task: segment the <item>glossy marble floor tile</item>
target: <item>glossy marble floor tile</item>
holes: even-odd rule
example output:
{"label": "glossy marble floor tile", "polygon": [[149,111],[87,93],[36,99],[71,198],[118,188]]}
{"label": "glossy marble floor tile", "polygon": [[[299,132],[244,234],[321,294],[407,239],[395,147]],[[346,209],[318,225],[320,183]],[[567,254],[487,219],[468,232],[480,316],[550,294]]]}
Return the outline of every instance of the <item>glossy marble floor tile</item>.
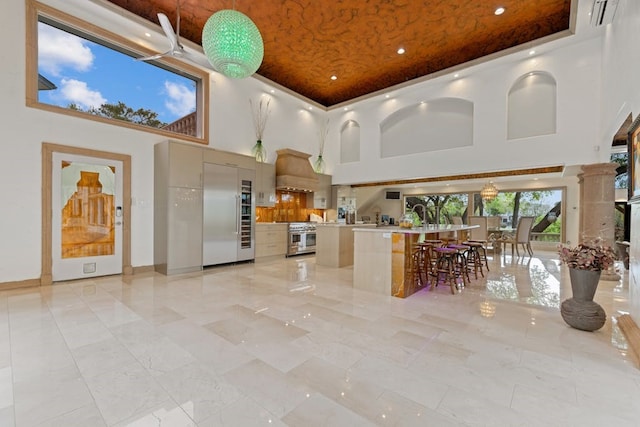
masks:
{"label": "glossy marble floor tile", "polygon": [[628,277],[620,264],[621,280],[600,282],[595,300],[603,306],[608,317],[604,328],[591,334],[566,326],[559,313],[560,303],[571,296],[568,273],[554,252],[539,251],[532,257],[490,256],[490,271],[453,296],[448,286],[420,291],[406,299],[376,295],[351,288],[352,267],[338,269],[316,266],[313,255],[206,269],[203,273],[169,276],[149,272],[131,277],[116,276],[59,283],[49,287],[0,292],[0,426],[32,427],[157,426],[510,426],[636,426],[640,417],[640,372],[627,354],[626,343],[614,320],[628,309]]}

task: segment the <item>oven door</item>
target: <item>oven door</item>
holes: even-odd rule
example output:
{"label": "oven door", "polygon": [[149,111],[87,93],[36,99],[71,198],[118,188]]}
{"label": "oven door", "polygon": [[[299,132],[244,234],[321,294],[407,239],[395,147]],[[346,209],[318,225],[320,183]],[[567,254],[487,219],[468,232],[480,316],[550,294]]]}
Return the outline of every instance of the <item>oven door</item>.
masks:
{"label": "oven door", "polygon": [[305,246],[304,250],[307,252],[315,252],[316,242],[316,232],[314,231],[310,231],[305,233],[305,237],[304,242],[305,242]]}
{"label": "oven door", "polygon": [[289,240],[288,244],[287,255],[293,255],[298,254],[315,252],[316,239],[316,235],[315,231],[311,232],[305,231],[289,231]]}
{"label": "oven door", "polygon": [[287,255],[293,255],[299,253],[302,248],[304,244],[304,239],[305,237],[303,232],[295,231],[290,231],[289,234],[288,244],[287,251]]}

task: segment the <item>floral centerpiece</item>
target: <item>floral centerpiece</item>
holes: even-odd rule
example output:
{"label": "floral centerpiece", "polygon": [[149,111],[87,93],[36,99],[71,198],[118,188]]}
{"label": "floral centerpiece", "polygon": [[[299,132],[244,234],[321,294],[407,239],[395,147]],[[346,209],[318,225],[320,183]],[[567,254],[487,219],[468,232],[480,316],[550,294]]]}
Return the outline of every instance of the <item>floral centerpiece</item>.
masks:
{"label": "floral centerpiece", "polygon": [[574,247],[560,245],[558,251],[561,262],[566,264],[570,268],[581,270],[597,271],[600,272],[608,269],[613,265],[616,258],[614,250],[611,247],[603,245],[602,239],[595,239],[594,241],[581,243]]}

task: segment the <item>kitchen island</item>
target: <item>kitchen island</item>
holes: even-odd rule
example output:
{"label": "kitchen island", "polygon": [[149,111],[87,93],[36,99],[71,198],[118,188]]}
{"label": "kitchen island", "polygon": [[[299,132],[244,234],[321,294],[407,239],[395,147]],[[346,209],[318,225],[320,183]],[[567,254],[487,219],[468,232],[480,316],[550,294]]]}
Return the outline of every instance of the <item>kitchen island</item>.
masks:
{"label": "kitchen island", "polygon": [[316,264],[331,267],[343,267],[353,265],[354,259],[354,235],[353,230],[356,228],[375,228],[377,224],[355,224],[333,223],[317,223],[316,230]]}
{"label": "kitchen island", "polygon": [[413,279],[412,253],[415,246],[418,242],[427,239],[450,238],[451,234],[456,239],[465,240],[468,230],[479,227],[475,225],[431,225],[427,227],[420,227],[408,229],[397,227],[358,228],[353,229],[354,239],[354,261],[353,284],[354,288],[365,290],[376,293],[404,298],[409,296],[421,289]]}

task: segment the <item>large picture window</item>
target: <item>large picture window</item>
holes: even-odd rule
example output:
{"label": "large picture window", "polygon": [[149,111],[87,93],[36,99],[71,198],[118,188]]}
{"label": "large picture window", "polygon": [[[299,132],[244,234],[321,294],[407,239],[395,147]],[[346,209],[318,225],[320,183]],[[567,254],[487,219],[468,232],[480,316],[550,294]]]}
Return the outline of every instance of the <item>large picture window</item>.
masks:
{"label": "large picture window", "polygon": [[563,241],[562,218],[562,205],[564,194],[564,188],[543,188],[524,190],[500,191],[495,199],[489,201],[483,200],[479,192],[448,194],[418,194],[406,195],[404,201],[405,211],[414,211],[420,220],[424,219],[429,223],[452,224],[454,217],[460,217],[465,224],[469,216],[487,216],[495,219],[495,229],[510,229],[515,228],[520,217],[525,216],[531,216],[536,217],[532,231],[532,241],[559,242]]}
{"label": "large picture window", "polygon": [[77,19],[34,2],[32,12],[33,21],[28,64],[27,77],[32,83],[27,85],[27,105],[101,121],[107,121],[123,126],[141,128],[157,133],[178,135],[203,143],[207,135],[205,107],[205,98],[208,91],[208,74],[194,67],[174,61],[142,61],[135,59],[142,55],[135,52],[137,47],[124,39]]}

